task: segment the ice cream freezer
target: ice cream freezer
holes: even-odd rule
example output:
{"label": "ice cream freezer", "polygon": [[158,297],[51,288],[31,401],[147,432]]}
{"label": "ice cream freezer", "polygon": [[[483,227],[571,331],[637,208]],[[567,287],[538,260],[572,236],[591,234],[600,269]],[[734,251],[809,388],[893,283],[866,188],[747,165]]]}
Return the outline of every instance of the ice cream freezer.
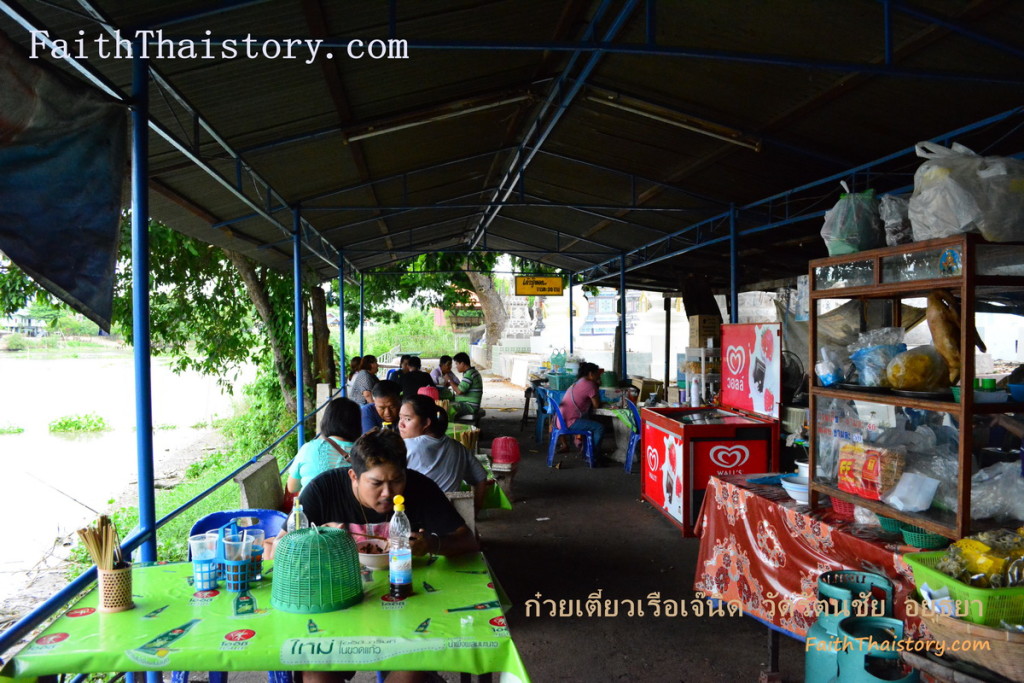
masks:
{"label": "ice cream freezer", "polygon": [[694,527],[710,476],[751,474],[777,471],[779,466],[780,437],[778,416],[781,378],[780,327],[778,323],[722,325],[722,381],[721,406],[697,408],[642,408],[642,497],[681,529],[684,536],[696,536]]}

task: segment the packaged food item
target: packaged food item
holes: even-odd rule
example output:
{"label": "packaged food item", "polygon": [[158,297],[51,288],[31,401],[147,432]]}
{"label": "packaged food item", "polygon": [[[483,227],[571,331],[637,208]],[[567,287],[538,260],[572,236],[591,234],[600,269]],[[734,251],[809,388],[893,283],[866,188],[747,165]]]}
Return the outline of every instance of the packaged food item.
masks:
{"label": "packaged food item", "polygon": [[1024,586],[1024,534],[1005,529],[997,529],[978,533],[960,540],[948,548],[945,555],[936,565],[936,569],[968,585],[983,588],[998,588]]}
{"label": "packaged food item", "polygon": [[839,455],[838,488],[868,499],[877,500],[894,488],[902,475],[905,464],[905,447],[899,446],[891,448],[868,445],[844,440],[840,446]]}

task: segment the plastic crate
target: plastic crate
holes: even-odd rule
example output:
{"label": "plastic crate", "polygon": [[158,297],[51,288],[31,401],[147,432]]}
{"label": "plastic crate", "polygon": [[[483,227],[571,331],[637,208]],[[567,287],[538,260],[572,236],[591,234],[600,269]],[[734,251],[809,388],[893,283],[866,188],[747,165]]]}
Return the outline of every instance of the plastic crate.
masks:
{"label": "plastic crate", "polygon": [[548,374],[549,387],[554,390],[561,391],[566,390],[575,382],[576,378],[574,375],[566,374]]}
{"label": "plastic crate", "polygon": [[913,570],[915,584],[919,587],[927,583],[931,589],[948,588],[950,596],[957,608],[962,612],[966,610],[965,620],[973,623],[999,627],[1002,620],[1014,624],[1024,622],[1024,587],[999,588],[997,589],[973,587],[943,573],[934,568],[944,555],[945,551],[928,552],[907,554],[902,557]]}

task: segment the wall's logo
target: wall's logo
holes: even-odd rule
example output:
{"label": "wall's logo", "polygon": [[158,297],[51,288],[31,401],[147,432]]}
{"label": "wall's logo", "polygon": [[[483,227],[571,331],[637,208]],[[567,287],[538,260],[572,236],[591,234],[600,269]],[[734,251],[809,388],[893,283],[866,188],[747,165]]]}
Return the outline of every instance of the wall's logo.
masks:
{"label": "wall's logo", "polygon": [[726,362],[731,374],[738,377],[745,368],[746,360],[746,351],[744,347],[740,346],[729,346],[726,351]]}
{"label": "wall's logo", "polygon": [[746,463],[750,456],[747,446],[737,445],[735,446],[715,446],[710,451],[709,457],[714,464],[724,469],[730,469],[738,467]]}
{"label": "wall's logo", "polygon": [[646,450],[646,460],[647,466],[650,471],[656,471],[658,467],[658,454],[656,449],[652,446],[648,446]]}

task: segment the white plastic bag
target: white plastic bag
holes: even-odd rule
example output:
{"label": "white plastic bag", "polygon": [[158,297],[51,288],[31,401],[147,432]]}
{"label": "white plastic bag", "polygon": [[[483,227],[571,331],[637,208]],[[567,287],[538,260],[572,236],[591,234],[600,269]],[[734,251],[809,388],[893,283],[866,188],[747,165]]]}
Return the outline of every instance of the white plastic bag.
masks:
{"label": "white plastic bag", "polygon": [[1017,462],[1000,462],[979,471],[971,478],[971,519],[995,518],[999,520],[1018,520],[1024,518],[1024,479],[1021,475],[1021,465]]}
{"label": "white plastic bag", "polygon": [[965,232],[980,232],[989,242],[1024,240],[1024,162],[1009,158],[980,156],[957,142],[948,149],[932,142],[920,142],[916,147],[917,155],[928,160],[915,171],[914,191],[909,203],[909,215],[915,241],[944,237]]}
{"label": "white plastic bag", "polygon": [[928,510],[931,504],[940,483],[938,480],[920,474],[909,472],[904,472],[896,486],[890,491],[882,496],[883,501],[898,510],[914,512]]}
{"label": "white plastic bag", "polygon": [[913,237],[911,225],[908,213],[908,197],[901,195],[886,194],[880,198],[879,209],[880,218],[883,224],[886,244],[888,246],[895,246],[913,242]]}
{"label": "white plastic bag", "polygon": [[841,183],[845,191],[833,208],[826,212],[821,234],[830,256],[854,253],[881,246],[881,234],[877,200],[872,189],[862,193],[850,193],[847,184]]}

